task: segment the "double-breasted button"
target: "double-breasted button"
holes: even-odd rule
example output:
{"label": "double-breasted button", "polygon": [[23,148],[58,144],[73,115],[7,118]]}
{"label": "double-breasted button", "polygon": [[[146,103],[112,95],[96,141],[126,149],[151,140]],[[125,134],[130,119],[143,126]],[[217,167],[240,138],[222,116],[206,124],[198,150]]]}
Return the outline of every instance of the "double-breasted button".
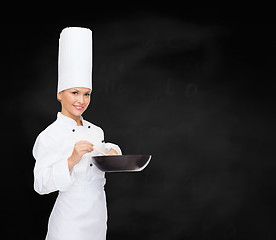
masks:
{"label": "double-breasted button", "polygon": [[90,126],[87,127],[90,128]]}
{"label": "double-breasted button", "polygon": [[75,129],[72,129],[73,132],[75,132]]}
{"label": "double-breasted button", "polygon": [[90,166],[93,166],[92,162],[91,164],[90,162]]}

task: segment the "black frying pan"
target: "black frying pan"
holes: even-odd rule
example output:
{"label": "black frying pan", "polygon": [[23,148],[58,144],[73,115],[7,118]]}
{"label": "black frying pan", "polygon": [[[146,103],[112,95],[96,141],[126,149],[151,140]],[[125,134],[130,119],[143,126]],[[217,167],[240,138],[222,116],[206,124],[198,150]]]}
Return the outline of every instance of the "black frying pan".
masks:
{"label": "black frying pan", "polygon": [[151,155],[111,155],[109,156],[96,156],[92,157],[92,160],[99,170],[106,172],[125,172],[140,171],[144,169],[148,164],[151,158]]}

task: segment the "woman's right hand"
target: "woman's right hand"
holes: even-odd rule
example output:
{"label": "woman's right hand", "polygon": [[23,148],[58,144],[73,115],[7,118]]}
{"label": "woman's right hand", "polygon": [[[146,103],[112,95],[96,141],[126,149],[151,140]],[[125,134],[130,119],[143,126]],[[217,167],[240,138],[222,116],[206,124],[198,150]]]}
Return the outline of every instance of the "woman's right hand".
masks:
{"label": "woman's right hand", "polygon": [[79,162],[84,154],[88,153],[93,151],[93,144],[87,141],[80,141],[75,144],[73,151],[71,155],[68,159],[68,163],[69,171],[71,171],[74,166],[75,165]]}

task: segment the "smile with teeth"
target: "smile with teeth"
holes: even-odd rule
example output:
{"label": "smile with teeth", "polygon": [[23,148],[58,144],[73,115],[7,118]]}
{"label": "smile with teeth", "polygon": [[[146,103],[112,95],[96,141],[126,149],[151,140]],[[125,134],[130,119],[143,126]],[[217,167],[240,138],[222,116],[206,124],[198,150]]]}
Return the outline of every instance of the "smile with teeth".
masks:
{"label": "smile with teeth", "polygon": [[78,110],[81,110],[85,107],[77,105],[72,105]]}

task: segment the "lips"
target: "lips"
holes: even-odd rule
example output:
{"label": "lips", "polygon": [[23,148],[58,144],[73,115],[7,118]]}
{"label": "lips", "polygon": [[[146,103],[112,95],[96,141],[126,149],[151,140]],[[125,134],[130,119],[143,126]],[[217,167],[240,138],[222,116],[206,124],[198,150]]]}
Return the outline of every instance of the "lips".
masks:
{"label": "lips", "polygon": [[80,111],[84,109],[84,107],[82,106],[77,105],[73,105],[75,108],[76,109]]}

